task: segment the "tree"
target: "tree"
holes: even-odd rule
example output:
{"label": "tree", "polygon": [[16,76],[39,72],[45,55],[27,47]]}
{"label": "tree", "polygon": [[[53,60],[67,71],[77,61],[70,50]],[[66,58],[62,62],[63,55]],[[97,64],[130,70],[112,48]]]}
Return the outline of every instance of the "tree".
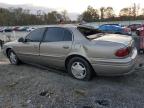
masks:
{"label": "tree", "polygon": [[114,11],[112,7],[107,7],[105,10],[106,18],[113,18],[115,16]]}
{"label": "tree", "polygon": [[[55,24],[60,21],[63,18],[60,12],[59,14],[57,11],[54,11],[47,13],[42,12],[44,11],[38,10],[36,14],[33,14],[29,12],[31,11],[20,8],[10,8],[8,9],[0,8],[0,25],[3,25],[1,26],[6,25],[6,26],[13,25],[34,25],[38,24],[36,25],[43,24]],[[67,21],[69,18],[67,16],[67,10],[66,12],[65,10],[63,15]]]}
{"label": "tree", "polygon": [[132,8],[132,17],[133,15],[135,19],[136,16],[136,12],[137,8],[135,2]]}
{"label": "tree", "polygon": [[101,19],[104,19],[105,17],[105,7],[101,7],[100,9],[100,13]]}
{"label": "tree", "polygon": [[58,12],[55,11],[51,11],[53,12],[48,13],[48,23],[50,24],[57,23],[56,13]]}
{"label": "tree", "polygon": [[65,21],[70,21],[70,18],[68,16],[68,12],[65,10],[64,9],[61,13],[62,17],[62,20]]}
{"label": "tree", "polygon": [[132,12],[131,8],[124,8],[120,10],[119,16],[131,16]]}
{"label": "tree", "polygon": [[141,11],[142,15],[144,15],[144,7]]}
{"label": "tree", "polygon": [[83,20],[83,15],[79,14],[81,15],[78,15],[77,21],[80,22]]}
{"label": "tree", "polygon": [[98,10],[93,8],[94,7],[88,6],[87,10],[83,12],[82,16],[83,18],[81,19],[88,22],[92,22],[98,20],[99,18]]}
{"label": "tree", "polygon": [[137,17],[138,19],[142,17],[138,17],[139,15],[140,6],[135,4],[135,2],[131,7],[127,7],[122,9],[121,10],[119,14],[120,17],[126,20],[126,19],[131,20],[129,19],[135,20]]}
{"label": "tree", "polygon": [[132,15],[135,19],[136,17],[137,16],[139,15],[140,5],[138,4],[137,6],[136,4],[135,2],[131,8],[132,10]]}

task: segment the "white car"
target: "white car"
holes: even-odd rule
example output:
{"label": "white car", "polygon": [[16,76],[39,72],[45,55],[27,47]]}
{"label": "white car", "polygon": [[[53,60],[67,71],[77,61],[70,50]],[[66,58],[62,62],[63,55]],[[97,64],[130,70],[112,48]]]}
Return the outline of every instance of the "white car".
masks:
{"label": "white car", "polygon": [[29,28],[25,31],[30,32],[34,30],[36,29],[34,28]]}

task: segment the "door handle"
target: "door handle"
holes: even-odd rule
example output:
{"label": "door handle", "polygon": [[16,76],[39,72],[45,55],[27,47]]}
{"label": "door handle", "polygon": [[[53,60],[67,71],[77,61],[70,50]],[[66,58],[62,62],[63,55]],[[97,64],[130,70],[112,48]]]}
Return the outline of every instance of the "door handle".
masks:
{"label": "door handle", "polygon": [[63,46],[64,49],[69,49],[69,46]]}

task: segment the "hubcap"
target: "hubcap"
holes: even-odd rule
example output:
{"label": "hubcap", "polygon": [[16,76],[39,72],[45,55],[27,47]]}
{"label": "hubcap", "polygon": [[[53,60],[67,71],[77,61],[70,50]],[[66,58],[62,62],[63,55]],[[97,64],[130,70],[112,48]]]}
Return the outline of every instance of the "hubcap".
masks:
{"label": "hubcap", "polygon": [[16,56],[12,51],[10,54],[10,60],[12,64],[16,64],[17,61]]}
{"label": "hubcap", "polygon": [[74,76],[75,77],[78,79],[83,79],[86,75],[86,67],[80,62],[74,62],[72,65],[71,69],[72,73]]}

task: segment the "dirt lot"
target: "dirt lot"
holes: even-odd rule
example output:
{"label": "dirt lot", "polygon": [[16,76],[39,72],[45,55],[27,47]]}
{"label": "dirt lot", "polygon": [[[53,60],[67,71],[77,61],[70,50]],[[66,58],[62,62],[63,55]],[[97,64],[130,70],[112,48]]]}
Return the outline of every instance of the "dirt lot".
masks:
{"label": "dirt lot", "polygon": [[[24,64],[18,66],[10,65],[7,59],[2,55],[0,50],[0,108],[142,108],[144,105],[144,69],[138,70],[131,74],[132,75],[117,77],[95,77],[92,81],[88,82],[80,81],[72,78],[68,76],[68,74],[62,71],[43,68],[38,66],[35,66]],[[144,63],[144,55],[139,56],[139,61]]]}
{"label": "dirt lot", "polygon": [[[8,61],[3,57],[3,61],[0,61],[0,108],[142,108],[144,105],[144,70],[142,69],[132,74],[127,76],[117,77],[95,77],[92,81],[88,82],[80,81],[74,79],[70,77],[64,72],[56,70],[42,68],[24,64],[18,66],[10,65]],[[139,60],[143,60],[143,56],[139,56]]]}

